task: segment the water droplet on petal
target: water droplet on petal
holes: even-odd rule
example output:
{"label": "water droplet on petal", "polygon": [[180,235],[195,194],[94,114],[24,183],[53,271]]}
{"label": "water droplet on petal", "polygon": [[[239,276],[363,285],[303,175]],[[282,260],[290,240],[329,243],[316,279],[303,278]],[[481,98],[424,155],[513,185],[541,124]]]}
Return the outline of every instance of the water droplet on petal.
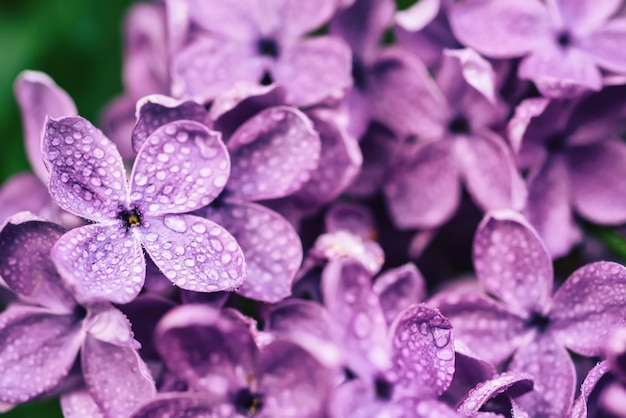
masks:
{"label": "water droplet on petal", "polygon": [[176,232],[184,233],[187,229],[187,225],[183,218],[173,215],[168,215],[164,217],[164,222],[167,227]]}

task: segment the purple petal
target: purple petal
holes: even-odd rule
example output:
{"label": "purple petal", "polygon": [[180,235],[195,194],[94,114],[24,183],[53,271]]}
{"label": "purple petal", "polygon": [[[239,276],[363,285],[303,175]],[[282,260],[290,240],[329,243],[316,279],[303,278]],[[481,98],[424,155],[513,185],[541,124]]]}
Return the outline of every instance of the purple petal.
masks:
{"label": "purple petal", "polygon": [[[454,4],[450,9],[450,23],[454,33],[461,43],[471,47],[488,56],[496,58],[508,58],[522,55],[549,42],[550,23],[546,7],[539,0],[530,0],[522,2],[514,0],[500,0],[498,1],[469,1]],[[477,25],[476,22],[490,22],[490,25]]]}
{"label": "purple petal", "polygon": [[442,397],[448,403],[452,405],[458,405],[462,399],[466,397],[470,390],[480,383],[488,380],[497,373],[495,366],[491,363],[481,358],[470,350],[468,347],[457,339],[455,342],[455,370],[452,382]]}
{"label": "purple petal", "polygon": [[585,266],[577,270],[558,290],[555,295],[550,317],[555,338],[573,351],[586,356],[600,356],[604,351],[605,342],[613,327],[626,321],[626,267],[612,262],[597,262]]}
{"label": "purple petal", "polygon": [[[491,63],[479,55],[477,52],[470,48],[461,49],[444,50],[445,59],[452,61],[451,65],[455,65],[457,74],[462,75],[462,80],[478,92],[490,103],[494,105],[497,103],[496,90],[496,75]],[[439,84],[444,92],[449,91],[442,85],[440,77],[438,77]]]}
{"label": "purple petal", "polygon": [[51,256],[60,274],[79,302],[83,303],[98,300],[109,300],[116,303],[127,303],[136,297],[142,288],[145,277],[145,263],[143,253],[139,242],[132,233],[128,234],[124,228],[112,225],[107,226],[95,224],[80,227],[69,231],[59,239],[52,249]]}
{"label": "purple petal", "polygon": [[84,379],[90,394],[104,415],[108,417],[127,417],[129,412],[155,397],[156,393],[155,383],[146,365],[134,349],[114,345],[87,335],[81,354],[81,361]]}
{"label": "purple petal", "polygon": [[428,229],[439,226],[448,220],[456,210],[460,200],[460,189],[459,178],[449,141],[437,141],[419,146],[405,155],[404,160],[393,166],[389,179],[385,185],[384,192],[390,213],[395,225],[402,229],[417,228]]}
{"label": "purple petal", "polygon": [[315,242],[314,246],[310,251],[309,256],[318,261],[333,260],[337,259],[348,258],[358,262],[372,275],[376,274],[380,269],[385,261],[383,251],[378,243],[367,238],[363,238],[359,236],[343,230],[320,235]]}
{"label": "purple petal", "polygon": [[0,402],[13,403],[23,403],[55,387],[68,373],[82,344],[81,322],[72,315],[56,315],[44,309],[19,305],[12,305],[0,315],[0,370]]}
{"label": "purple petal", "polygon": [[[521,102],[515,107],[513,116],[509,121],[507,127],[507,137],[509,140],[513,149],[517,153],[519,153],[522,146],[522,142],[528,128],[532,121],[543,114],[551,100],[549,99],[541,97],[542,98],[532,98],[526,99]],[[526,141],[525,145],[535,145],[535,143],[531,141]],[[523,162],[519,162],[524,166]]]}
{"label": "purple petal", "polygon": [[150,257],[167,278],[177,286],[183,289],[204,292],[211,292],[223,290],[232,290],[241,285],[246,276],[246,270],[243,253],[237,242],[229,232],[219,225],[207,219],[191,215],[166,215],[162,217],[151,217],[145,229],[139,231],[142,243]]}
{"label": "purple petal", "polygon": [[480,357],[497,364],[509,357],[522,342],[521,337],[525,334],[526,322],[490,299],[478,294],[450,293],[436,300],[435,304],[454,326],[454,333],[455,339],[464,343]]}
{"label": "purple petal", "polygon": [[491,379],[480,384],[470,392],[457,409],[457,411],[467,416],[472,416],[488,401],[498,395],[507,392],[514,396],[518,396],[533,389],[533,380],[532,376],[526,373],[516,372],[507,372],[496,375]]}
{"label": "purple petal", "polygon": [[[582,47],[585,52],[592,56],[593,60],[600,66],[608,70],[623,74],[626,70],[626,56],[620,47],[626,39],[626,20],[622,17],[610,21],[601,28],[593,32],[587,40],[586,44]],[[611,3],[618,3],[615,0]]]}
{"label": "purple petal", "polygon": [[4,181],[0,188],[0,222],[4,221],[8,217],[22,211],[28,211],[40,216],[47,218],[52,218],[52,208],[54,205],[46,187],[41,181],[31,173],[24,172],[16,174]]}
{"label": "purple petal", "polygon": [[622,2],[619,0],[609,0],[598,3],[592,0],[554,0],[553,2],[557,13],[564,23],[576,29],[576,33],[582,35],[586,35],[602,26],[612,15],[619,11]]}
{"label": "purple petal", "polygon": [[345,350],[349,355],[346,360],[350,368],[358,374],[366,376],[370,376],[387,369],[390,365],[390,348],[387,341],[387,328],[384,316],[377,297],[371,288],[371,273],[360,263],[349,258],[330,260],[323,271],[322,282],[322,290],[326,306],[330,314],[334,319],[340,334],[339,338]]}
{"label": "purple petal", "polygon": [[138,349],[140,346],[138,342],[134,340],[131,328],[131,324],[126,316],[120,311],[109,304],[99,304],[91,306],[84,324],[84,330],[92,337],[100,341],[112,344],[117,346]]}
{"label": "purple petal", "polygon": [[118,206],[126,201],[126,174],[121,157],[114,144],[89,122],[81,117],[68,117],[57,120],[48,118],[42,143],[42,153],[50,172],[49,190],[53,198],[59,206],[71,213],[95,221],[113,221],[119,211]]}
{"label": "purple petal", "polygon": [[441,0],[424,0],[416,3],[404,10],[400,10],[395,13],[395,21],[398,26],[408,31],[417,32],[421,31],[434,20],[441,8]]}
{"label": "purple petal", "polygon": [[309,4],[296,0],[268,0],[261,9],[261,23],[266,18],[268,22],[277,20],[282,23],[276,29],[286,41],[320,28],[326,22],[330,19],[337,8],[337,0],[320,0],[313,4]]}
{"label": "purple petal", "polygon": [[401,312],[390,328],[393,350],[393,369],[398,378],[395,384],[395,390],[401,390],[404,394],[422,399],[435,397],[442,394],[450,385],[454,372],[455,351],[450,322],[440,314],[438,310],[424,305],[412,305]]}
{"label": "purple petal", "polygon": [[546,246],[554,258],[563,256],[568,253],[573,245],[580,240],[580,235],[575,225],[570,204],[571,197],[570,192],[570,184],[567,171],[562,159],[553,157],[544,164],[536,175],[529,178],[528,192],[528,198],[526,210],[528,218],[542,238]]}
{"label": "purple petal", "polygon": [[271,199],[286,196],[300,189],[311,177],[313,171],[318,167],[321,145],[318,133],[314,131],[310,119],[296,108],[281,106],[266,109],[245,122],[233,135],[227,143],[232,162],[232,171],[227,187],[229,195],[249,200]]}
{"label": "purple petal", "polygon": [[624,181],[626,177],[626,145],[620,140],[608,140],[597,144],[572,148],[566,157],[568,172],[572,182],[572,191],[575,209],[591,222],[605,224],[620,224],[626,222],[626,185]]}
{"label": "purple petal", "polygon": [[308,106],[317,104],[328,99],[338,99],[343,97],[352,84],[351,69],[351,53],[347,44],[341,39],[330,36],[319,36],[312,38],[306,38],[285,51],[272,73],[279,84],[285,87],[287,103],[297,106]]}
{"label": "purple petal", "polygon": [[264,395],[261,416],[266,417],[282,417],[286,418],[294,415],[306,417],[323,416],[326,406],[326,399],[335,382],[335,373],[321,365],[317,360],[301,347],[291,342],[278,340],[266,346],[261,350],[258,362],[257,373],[259,391]]}
{"label": "purple petal", "polygon": [[213,400],[207,399],[206,394],[186,393],[165,393],[159,395],[153,400],[132,413],[131,418],[214,418],[221,412],[220,407]]}
{"label": "purple petal", "polygon": [[295,193],[294,198],[299,206],[307,208],[316,208],[334,200],[350,185],[359,173],[363,158],[357,141],[343,130],[334,116],[330,112],[316,111],[308,114],[313,122],[315,130],[319,133],[321,144],[321,151],[318,168],[312,174],[310,179],[299,191]]}
{"label": "purple petal", "polygon": [[238,82],[245,81],[255,83],[259,81],[263,75],[264,61],[261,57],[255,57],[252,46],[231,41],[224,42],[224,39],[202,37],[173,57],[171,74],[172,80],[171,91],[173,96],[190,99],[203,103],[212,99],[232,87]]}
{"label": "purple petal", "polygon": [[408,263],[404,265],[387,271],[378,277],[374,283],[373,288],[374,292],[378,295],[383,312],[384,312],[387,324],[391,324],[401,311],[413,304],[423,301],[426,295],[425,283],[423,278],[416,266],[412,263]]}
{"label": "purple petal", "polygon": [[21,298],[62,313],[71,313],[76,303],[70,292],[66,289],[50,258],[50,249],[66,230],[55,224],[40,221],[33,217],[20,219],[20,214],[9,219],[0,232],[0,275],[7,285],[13,291]]}
{"label": "purple petal", "polygon": [[209,130],[206,126],[194,121],[182,120],[166,124],[154,131],[144,143],[137,156],[130,181],[130,199],[144,215],[161,215],[169,213],[183,213],[198,209],[207,205],[221,193],[228,179],[230,164],[228,154],[218,132]]}
{"label": "purple petal", "polygon": [[473,248],[473,258],[477,276],[486,289],[506,303],[510,310],[522,316],[532,313],[545,313],[551,298],[553,279],[552,261],[539,236],[521,215],[511,211],[490,212],[484,219],[475,234]]}
{"label": "purple petal", "polygon": [[378,399],[372,384],[360,379],[355,379],[344,383],[334,389],[332,393],[328,408],[331,417],[336,418],[342,417],[359,418],[366,418],[380,416],[402,416],[403,409],[394,403]]}
{"label": "purple petal", "polygon": [[135,114],[136,104],[136,98],[127,96],[120,96],[115,98],[106,105],[100,116],[100,125],[104,133],[116,146],[124,162],[131,164],[136,155],[132,145],[132,141],[130,140],[134,126],[136,122]]}
{"label": "purple petal", "polygon": [[607,342],[605,355],[611,367],[613,372],[619,376],[621,380],[625,380],[626,376],[626,326],[622,325],[615,329],[609,337]]}
{"label": "purple petal", "polygon": [[468,190],[477,204],[486,210],[504,209],[508,208],[519,209],[523,207],[526,197],[526,191],[523,181],[516,168],[514,159],[502,138],[488,131],[484,131],[467,138],[458,138],[456,152]]}
{"label": "purple petal", "polygon": [[574,365],[567,351],[548,336],[544,336],[537,339],[517,351],[509,368],[510,371],[518,371],[528,373],[534,377],[534,390],[518,398],[518,402],[531,416],[562,417],[566,416],[573,402],[576,380]]}
{"label": "purple petal", "polygon": [[203,123],[207,117],[207,112],[204,106],[193,101],[181,101],[173,99],[167,96],[157,95],[152,95],[139,100],[137,108],[137,121],[132,131],[132,145],[134,150],[138,152],[150,135],[160,127],[168,123],[181,120],[191,120]]}
{"label": "purple petal", "polygon": [[222,396],[239,385],[245,383],[245,374],[253,375],[257,349],[247,325],[230,311],[219,311],[204,305],[185,305],[174,309],[164,316],[155,332],[155,344],[168,368],[173,371],[193,388],[211,394]]}
{"label": "purple petal", "polygon": [[33,71],[25,71],[19,74],[14,86],[15,94],[21,112],[23,125],[26,149],[30,164],[38,178],[43,182],[47,182],[49,175],[41,157],[41,138],[45,124],[46,117],[57,118],[65,116],[77,116],[77,111],[74,103],[67,93],[54,83],[52,79],[44,73]]}
{"label": "purple petal", "polygon": [[106,418],[94,400],[90,393],[87,390],[84,389],[80,390],[76,390],[66,393],[61,396],[60,401],[62,411],[64,418],[82,418],[86,417],[95,418]]}
{"label": "purple petal", "polygon": [[586,53],[573,48],[563,51],[556,44],[529,55],[521,62],[518,72],[519,78],[532,80],[543,95],[555,98],[565,98],[578,96],[588,90],[599,91],[602,87],[601,73],[592,58]]}
{"label": "purple petal", "polygon": [[291,294],[291,287],[296,273],[302,262],[302,245],[295,229],[281,216],[272,210],[258,204],[229,200],[214,208],[210,206],[195,213],[213,221],[222,226],[233,235],[244,254],[247,273],[247,278],[238,290],[238,294],[257,300],[272,303],[278,302]]}
{"label": "purple petal", "polygon": [[339,201],[332,204],[328,209],[324,218],[326,231],[331,232],[336,232],[342,230],[347,231],[355,235],[360,236],[365,239],[374,239],[376,232],[373,215],[369,209],[362,205],[347,203]]}
{"label": "purple petal", "polygon": [[592,391],[593,391],[600,380],[609,370],[609,364],[605,361],[599,363],[588,373],[583,382],[580,389],[580,393],[573,406],[570,412],[569,418],[587,418],[588,416],[587,404]]}

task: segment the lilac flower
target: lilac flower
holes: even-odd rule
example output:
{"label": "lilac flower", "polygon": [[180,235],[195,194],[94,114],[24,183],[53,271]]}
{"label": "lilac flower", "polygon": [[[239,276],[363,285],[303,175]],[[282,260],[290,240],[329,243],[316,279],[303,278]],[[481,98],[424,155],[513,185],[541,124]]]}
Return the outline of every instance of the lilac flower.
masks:
{"label": "lilac flower", "polygon": [[173,310],[164,317],[156,331],[156,344],[167,366],[189,384],[193,392],[161,395],[134,413],[132,418],[175,416],[194,413],[194,417],[202,412],[208,416],[303,417],[322,417],[326,397],[333,382],[334,372],[322,366],[309,353],[290,341],[276,340],[258,349],[247,325],[238,313],[228,310],[219,311],[202,305],[186,305]]}
{"label": "lilac flower", "polygon": [[0,316],[0,362],[3,372],[0,382],[0,401],[15,404],[25,402],[54,389],[68,374],[80,350],[82,373],[87,390],[84,394],[101,414],[111,417],[127,417],[130,411],[155,395],[154,383],[143,361],[137,353],[138,344],[133,338],[129,322],[123,314],[108,303],[78,304],[57,273],[49,256],[50,249],[65,231],[62,227],[39,219],[27,213],[19,213],[5,222],[0,232],[0,272],[7,285],[19,298],[18,302],[11,304]]}
{"label": "lilac flower", "polygon": [[228,178],[230,163],[227,152],[217,133],[194,121],[179,121],[168,124],[152,133],[139,150],[128,185],[121,158],[111,141],[80,116],[48,121],[43,139],[43,154],[50,171],[49,191],[60,207],[97,223],[70,230],[53,246],[52,256],[59,271],[75,292],[79,301],[103,299],[121,303],[129,302],[138,294],[144,282],[146,269],[142,246],[162,272],[179,287],[199,291],[230,290],[240,285],[245,277],[244,259],[237,242],[224,228],[203,218],[185,214],[208,204],[223,190]]}
{"label": "lilac flower", "polygon": [[[463,43],[490,57],[497,58],[523,57],[518,73],[519,78],[532,80],[544,95],[552,97],[569,97],[577,95],[586,90],[600,91],[603,84],[600,68],[622,74],[626,72],[626,55],[620,45],[626,37],[623,18],[619,17],[612,18],[623,2],[619,0],[606,1],[601,4],[591,0],[557,0],[544,3],[538,0],[520,2],[515,0],[492,0],[484,1],[468,0],[455,3],[450,10],[450,22],[455,35]],[[489,24],[477,24],[477,22],[489,22]]]}
{"label": "lilac flower", "polygon": [[508,127],[510,139],[516,152],[520,168],[529,170],[528,181],[529,195],[525,210],[530,221],[540,234],[554,258],[565,255],[580,238],[580,232],[574,223],[573,212],[597,224],[620,224],[626,221],[626,191],[623,179],[626,174],[626,146],[621,139],[624,112],[623,87],[607,87],[604,91],[584,98],[579,101],[549,101],[545,99],[528,99],[517,107]]}
{"label": "lilac flower", "polygon": [[565,348],[586,356],[597,356],[603,352],[603,341],[613,326],[624,322],[626,302],[626,267],[610,262],[593,263],[578,269],[552,297],[553,280],[551,259],[537,234],[519,214],[507,211],[488,214],[476,233],[473,252],[477,277],[488,292],[497,297],[497,301],[477,293],[450,292],[437,298],[436,305],[454,324],[456,337],[467,344],[477,354],[494,363],[499,363],[513,355],[509,370],[527,372],[535,378],[535,391],[520,398],[520,405],[534,416],[563,416],[569,409],[573,400],[575,380],[574,365]]}
{"label": "lilac flower", "polygon": [[211,100],[239,82],[258,83],[270,83],[274,81],[286,88],[288,103],[295,105],[311,105],[330,98],[335,99],[341,98],[350,86],[350,51],[344,43],[332,36],[302,37],[308,32],[315,30],[328,21],[337,6],[335,0],[325,0],[307,4],[294,0],[243,1],[235,5],[218,1],[172,0],[167,2],[170,36],[173,45],[172,70],[172,94],[177,97],[192,98],[200,102]]}

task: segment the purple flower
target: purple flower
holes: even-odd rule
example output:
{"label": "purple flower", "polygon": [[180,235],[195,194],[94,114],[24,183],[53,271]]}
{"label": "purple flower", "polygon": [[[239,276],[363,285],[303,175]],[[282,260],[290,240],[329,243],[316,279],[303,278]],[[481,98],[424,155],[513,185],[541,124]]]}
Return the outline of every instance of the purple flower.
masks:
{"label": "purple flower", "polygon": [[11,305],[0,315],[0,362],[3,372],[0,378],[0,401],[15,404],[25,402],[52,390],[67,376],[80,351],[82,374],[87,389],[84,394],[101,414],[111,417],[127,418],[128,412],[155,395],[154,383],[146,366],[137,353],[138,344],[133,338],[129,323],[124,315],[108,303],[78,304],[57,273],[49,255],[51,247],[64,234],[64,229],[58,225],[42,221],[27,213],[19,213],[5,222],[0,233],[0,272],[7,285],[20,299]]}
{"label": "purple flower", "polygon": [[172,94],[177,97],[188,97],[204,103],[239,83],[268,84],[275,81],[287,90],[287,103],[295,105],[312,105],[329,98],[336,99],[341,98],[350,86],[350,50],[342,41],[330,36],[302,37],[307,33],[317,29],[330,19],[336,8],[335,0],[325,0],[307,4],[294,0],[266,0],[261,2],[246,0],[235,5],[219,1],[172,0],[167,3],[169,19],[174,23],[170,25],[170,40],[173,45],[172,72]]}
{"label": "purple flower", "polygon": [[44,158],[50,170],[49,190],[54,200],[64,209],[96,223],[71,230],[60,239],[52,250],[52,256],[60,273],[73,289],[80,302],[101,299],[122,303],[131,301],[141,290],[145,277],[144,249],[163,273],[180,288],[199,291],[230,290],[240,285],[245,277],[244,257],[236,241],[225,229],[211,221],[185,213],[207,205],[223,190],[228,178],[230,163],[227,152],[217,133],[194,121],[179,121],[168,124],[153,132],[139,151],[128,184],[121,157],[109,139],[80,116],[48,121],[42,143]]}
{"label": "purple flower", "polygon": [[569,409],[574,397],[575,372],[573,363],[565,348],[585,356],[596,356],[602,353],[604,340],[613,326],[624,322],[626,303],[626,267],[610,262],[593,263],[576,270],[552,297],[553,277],[551,259],[537,234],[521,215],[507,211],[488,214],[477,231],[474,242],[474,261],[477,277],[487,291],[497,297],[499,302],[478,293],[452,292],[438,296],[436,304],[454,325],[456,337],[467,344],[477,354],[494,363],[500,363],[513,355],[509,370],[527,372],[535,378],[535,391],[520,398],[520,404],[534,416],[563,416]]}
{"label": "purple flower", "polygon": [[335,373],[321,365],[317,360],[293,342],[277,339],[259,348],[256,344],[246,321],[236,311],[227,310],[219,311],[203,305],[186,305],[173,310],[164,317],[157,328],[155,339],[157,347],[167,366],[189,385],[193,392],[161,395],[134,413],[132,418],[164,416],[167,410],[171,416],[182,416],[186,413],[226,416],[233,417],[245,416],[266,417],[321,417]]}
{"label": "purple flower", "polygon": [[[577,95],[586,90],[600,91],[603,84],[600,68],[622,74],[626,72],[626,55],[621,46],[626,37],[626,28],[622,17],[611,18],[620,8],[622,1],[618,0],[605,1],[600,4],[592,0],[557,0],[544,3],[538,0],[521,1],[511,0],[490,0],[484,1],[469,0],[455,3],[450,10],[450,22],[455,35],[463,43],[490,57],[497,58],[524,57],[518,71],[519,78],[532,80],[543,94],[552,97],[569,97]],[[477,22],[489,22],[489,24],[477,24]]]}

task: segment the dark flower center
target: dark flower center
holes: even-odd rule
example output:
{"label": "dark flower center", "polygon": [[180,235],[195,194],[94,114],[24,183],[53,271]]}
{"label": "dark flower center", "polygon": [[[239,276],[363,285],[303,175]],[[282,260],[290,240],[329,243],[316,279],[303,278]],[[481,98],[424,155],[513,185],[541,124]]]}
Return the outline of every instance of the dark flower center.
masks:
{"label": "dark flower center", "polygon": [[258,52],[262,55],[274,58],[277,58],[279,55],[279,47],[276,41],[272,39],[268,38],[263,38],[258,41]]}
{"label": "dark flower center", "polygon": [[265,71],[259,83],[264,86],[268,86],[272,84],[273,84],[273,79],[271,75],[268,71]]}
{"label": "dark flower center", "polygon": [[468,120],[464,115],[458,115],[449,122],[448,127],[449,132],[453,134],[458,135],[466,134],[470,133],[470,124]]}
{"label": "dark flower center", "polygon": [[562,134],[559,133],[552,136],[546,140],[545,145],[548,152],[552,154],[557,153],[563,150],[566,146],[566,137]]}
{"label": "dark flower center", "polygon": [[87,310],[81,305],[76,305],[73,310],[73,316],[76,318],[80,320],[84,319],[87,315]]}
{"label": "dark flower center", "polygon": [[376,377],[374,384],[375,388],[375,392],[377,399],[387,401],[391,399],[393,392],[393,385],[384,378],[382,377]]}
{"label": "dark flower center", "polygon": [[550,323],[550,318],[542,314],[536,312],[531,315],[531,316],[528,322],[528,325],[533,328],[535,328],[541,332],[543,332],[546,330]]}
{"label": "dark flower center", "polygon": [[141,215],[139,211],[135,208],[128,210],[123,210],[118,214],[118,218],[121,219],[124,225],[127,230],[133,227],[141,225]]}
{"label": "dark flower center", "polygon": [[351,73],[353,79],[354,85],[357,89],[362,91],[366,89],[367,83],[367,74],[366,69],[362,61],[356,57],[354,57],[352,62],[352,66]]}
{"label": "dark flower center", "polygon": [[242,415],[249,416],[253,416],[261,410],[263,406],[263,395],[256,393],[252,393],[247,387],[238,391],[233,397],[233,403],[237,412]]}
{"label": "dark flower center", "polygon": [[568,48],[572,43],[572,39],[570,34],[566,31],[561,31],[557,36],[557,42],[561,48]]}

